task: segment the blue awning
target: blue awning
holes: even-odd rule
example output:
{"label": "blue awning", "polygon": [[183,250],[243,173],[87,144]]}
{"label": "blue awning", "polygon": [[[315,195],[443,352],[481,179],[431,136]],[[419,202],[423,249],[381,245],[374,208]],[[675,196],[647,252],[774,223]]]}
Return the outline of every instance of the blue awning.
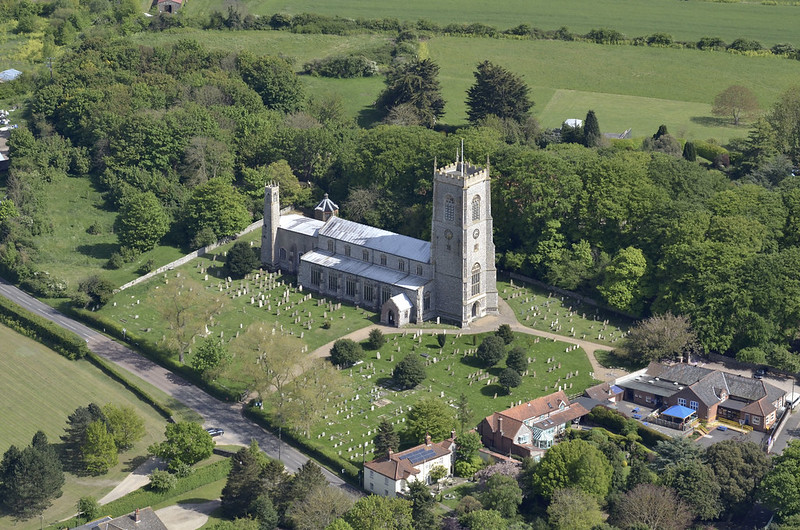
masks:
{"label": "blue awning", "polygon": [[611,388],[612,392],[616,394],[623,393],[623,389],[621,387],[614,385],[612,385]]}
{"label": "blue awning", "polygon": [[661,413],[661,415],[665,415],[670,416],[676,418],[684,419],[684,420],[696,412],[695,410],[684,406],[677,405],[673,406]]}

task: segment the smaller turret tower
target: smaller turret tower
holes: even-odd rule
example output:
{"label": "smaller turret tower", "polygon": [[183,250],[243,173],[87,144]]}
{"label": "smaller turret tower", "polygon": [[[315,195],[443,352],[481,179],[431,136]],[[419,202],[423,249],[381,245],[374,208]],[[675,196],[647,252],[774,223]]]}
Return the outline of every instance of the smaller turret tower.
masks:
{"label": "smaller turret tower", "polygon": [[266,184],[265,189],[265,198],[263,220],[261,252],[261,262],[268,270],[273,270],[277,267],[276,245],[277,233],[280,223],[280,213],[279,184],[271,182]]}

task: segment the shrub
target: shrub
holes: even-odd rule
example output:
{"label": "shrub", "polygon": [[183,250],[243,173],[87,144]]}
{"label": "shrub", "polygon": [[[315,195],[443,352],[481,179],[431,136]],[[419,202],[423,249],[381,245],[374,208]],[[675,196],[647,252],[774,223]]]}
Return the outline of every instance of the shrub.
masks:
{"label": "shrub", "polygon": [[599,29],[592,29],[586,36],[587,39],[599,44],[616,44],[622,42],[625,38],[623,34],[616,30],[605,28],[601,28]]}
{"label": "shrub", "polygon": [[396,365],[393,371],[392,376],[397,386],[403,389],[407,389],[414,388],[424,380],[426,376],[424,363],[416,353],[410,353]]}
{"label": "shrub", "polygon": [[698,49],[705,50],[718,50],[725,49],[727,46],[725,42],[721,39],[717,37],[703,37],[698,41],[696,45]]}
{"label": "shrub", "polygon": [[163,493],[172,489],[177,485],[177,477],[167,471],[155,469],[149,476],[150,480],[149,486],[152,490]]}
{"label": "shrub", "polygon": [[125,262],[122,256],[119,252],[114,252],[111,256],[107,262],[105,266],[108,269],[114,270],[119,269],[123,267]]}
{"label": "shrub", "polygon": [[191,246],[194,248],[199,248],[207,246],[213,244],[217,242],[217,236],[213,230],[208,227],[204,227],[197,232],[191,241]]}
{"label": "shrub", "polygon": [[444,333],[440,333],[438,334],[437,335],[437,343],[441,349],[444,347],[446,343],[446,334]]}
{"label": "shrub", "polygon": [[664,33],[656,33],[647,37],[646,41],[648,45],[655,46],[668,46],[673,43],[673,39],[671,35]]}
{"label": "shrub", "polygon": [[376,350],[383,346],[386,342],[386,338],[381,330],[377,328],[374,328],[370,331],[367,345],[371,349]]}
{"label": "shrub", "polygon": [[363,358],[363,350],[361,345],[350,339],[339,339],[334,344],[330,351],[331,361],[334,365],[347,367],[352,365]]}
{"label": "shrub", "polygon": [[699,140],[695,140],[694,142],[697,155],[711,162],[721,155],[729,152],[723,147]]}
{"label": "shrub", "polygon": [[506,345],[510,344],[514,339],[513,332],[509,324],[501,324],[496,332],[496,335],[501,338]]}
{"label": "shrub", "polygon": [[739,38],[731,43],[728,47],[729,50],[734,50],[742,52],[753,51],[757,51],[763,49],[762,45],[758,41],[749,39]]}
{"label": "shrub", "polygon": [[368,77],[378,74],[378,68],[377,63],[362,56],[350,56],[336,56],[312,61],[304,65],[304,73],[318,76],[334,78],[349,78]]}
{"label": "shrub", "polygon": [[97,275],[93,275],[79,283],[78,290],[86,294],[94,305],[101,306],[105,305],[110,299],[113,294],[114,285],[109,280],[101,278]]}
{"label": "shrub", "polygon": [[483,340],[477,350],[476,354],[483,364],[490,367],[495,365],[502,361],[506,354],[504,340],[495,335],[490,335]]}

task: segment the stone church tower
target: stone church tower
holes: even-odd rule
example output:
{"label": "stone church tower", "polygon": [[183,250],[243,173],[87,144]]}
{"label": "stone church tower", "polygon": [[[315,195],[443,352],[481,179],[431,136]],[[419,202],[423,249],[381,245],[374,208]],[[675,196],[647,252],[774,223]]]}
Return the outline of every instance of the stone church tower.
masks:
{"label": "stone church tower", "polygon": [[277,265],[276,244],[278,230],[280,223],[280,214],[279,187],[277,183],[268,183],[265,187],[265,198],[263,218],[261,253],[261,261],[264,266],[270,270],[275,270]]}
{"label": "stone church tower", "polygon": [[489,167],[481,168],[464,161],[462,144],[461,160],[442,168],[434,168],[432,229],[431,234],[431,260],[434,271],[435,309],[440,318],[465,326],[477,318],[498,312],[498,294],[496,286],[495,249],[493,242]]}

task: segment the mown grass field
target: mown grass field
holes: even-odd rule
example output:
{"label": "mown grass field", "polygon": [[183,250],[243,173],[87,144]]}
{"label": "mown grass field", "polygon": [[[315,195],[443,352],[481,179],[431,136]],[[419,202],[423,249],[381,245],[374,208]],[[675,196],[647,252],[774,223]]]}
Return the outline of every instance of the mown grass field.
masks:
{"label": "mown grass field", "polygon": [[[10,445],[27,446],[37,430],[44,430],[51,443],[60,443],[59,436],[64,432],[67,416],[77,408],[95,402],[101,405],[108,403],[133,406],[145,422],[146,436],[130,450],[120,455],[120,463],[107,474],[100,477],[77,477],[67,473],[63,494],[44,514],[44,522],[54,522],[73,514],[76,501],[82,496],[102,497],[139,464],[149,445],[162,439],[166,420],[150,407],[87,361],[70,361],[39,344],[0,325],[0,341],[4,344],[0,358],[0,386],[3,398],[0,407],[0,452],[5,452]],[[18,528],[22,530],[40,528],[39,518],[16,525],[9,517],[0,518],[0,528]]]}
{"label": "mown grass field", "polygon": [[[433,397],[453,404],[463,392],[475,414],[469,428],[478,424],[482,418],[498,410],[503,410],[520,401],[527,401],[556,391],[560,385],[568,395],[580,393],[596,381],[590,376],[591,366],[584,351],[566,344],[517,333],[510,348],[520,344],[527,350],[530,361],[522,385],[507,395],[495,379],[505,367],[504,361],[494,368],[485,369],[473,353],[486,335],[463,335],[457,331],[448,331],[445,347],[439,348],[435,331],[427,331],[416,337],[410,332],[387,336],[387,343],[377,351],[366,350],[364,364],[342,371],[348,384],[342,390],[338,403],[339,413],[332,413],[312,430],[311,441],[329,449],[335,445],[334,452],[356,464],[373,458],[371,444],[377,424],[384,418],[394,423],[396,431],[402,435],[408,411],[420,398]],[[427,364],[425,381],[413,390],[398,391],[392,388],[391,375],[394,366],[407,355],[422,355]],[[366,456],[362,455],[361,445],[367,441]]]}
{"label": "mown grass field", "polygon": [[[309,0],[244,0],[240,3],[252,14],[270,15],[274,13],[315,13],[355,18],[378,18],[389,17],[411,21],[425,19],[441,24],[479,22],[504,29],[524,23],[546,30],[554,30],[565,25],[573,32],[585,33],[594,28],[614,28],[630,37],[643,36],[658,32],[667,33],[680,40],[696,40],[704,36],[718,36],[729,42],[739,37],[756,39],[769,46],[779,42],[792,42],[799,44],[794,21],[800,8],[786,5],[770,6],[754,3],[716,3],[700,1],[648,0],[565,0],[558,2],[543,0],[507,0],[491,3],[477,1],[441,0],[434,2],[419,0],[400,2],[389,0],[331,0],[324,2]],[[190,14],[206,14],[216,10],[225,12],[227,4],[219,0],[193,0],[186,5]]]}

